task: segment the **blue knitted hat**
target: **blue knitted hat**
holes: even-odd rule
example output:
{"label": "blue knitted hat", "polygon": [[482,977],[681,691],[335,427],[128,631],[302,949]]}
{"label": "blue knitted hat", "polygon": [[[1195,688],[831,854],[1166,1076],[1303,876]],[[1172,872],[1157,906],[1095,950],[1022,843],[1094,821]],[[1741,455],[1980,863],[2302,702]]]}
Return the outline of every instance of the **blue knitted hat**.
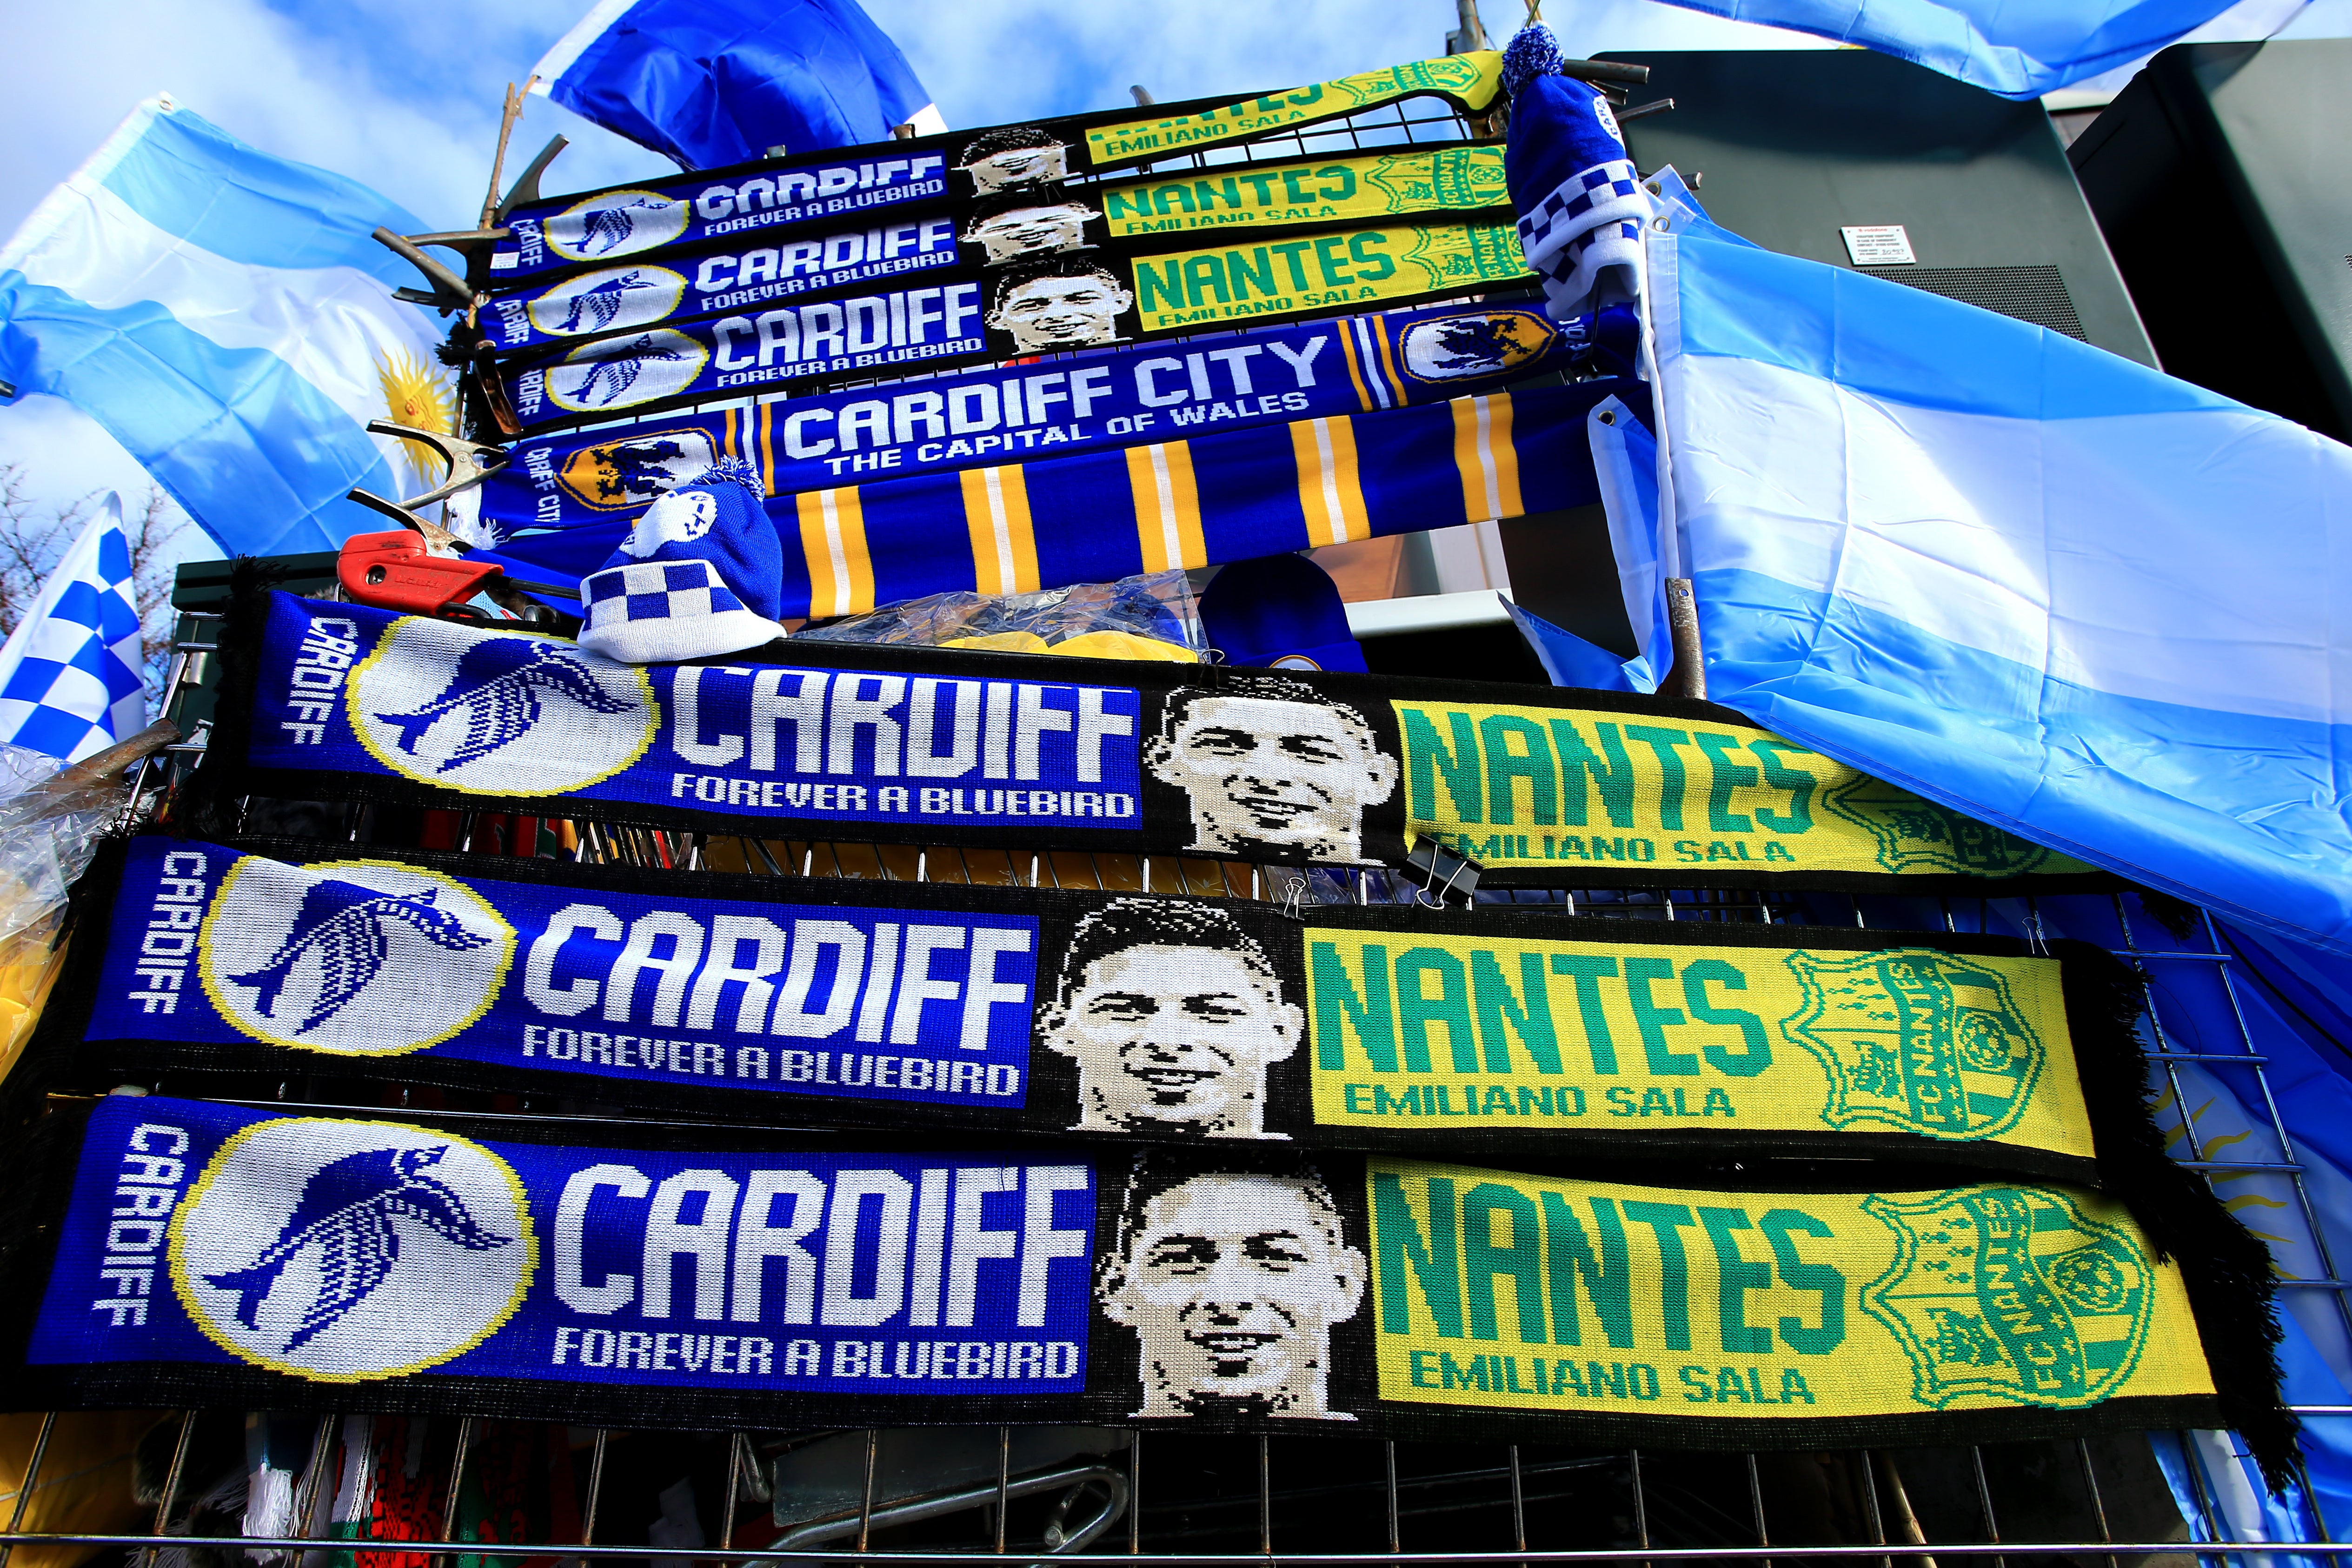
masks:
{"label": "blue knitted hat", "polygon": [[1541,279],[1549,315],[1562,322],[1603,304],[1638,299],[1642,290],[1642,227],[1653,213],[1608,100],[1597,87],[1558,73],[1562,57],[1549,28],[1536,22],[1515,35],[1505,52],[1504,82],[1513,98],[1505,170],[1526,259]]}
{"label": "blue knitted hat", "polygon": [[781,543],[762,505],[761,487],[751,465],[729,457],[697,479],[656,500],[605,563],[581,584],[585,621],[578,640],[585,648],[619,661],[635,664],[673,662],[742,651],[786,635],[775,617],[782,603]]}
{"label": "blue knitted hat", "polygon": [[1222,650],[1228,666],[1362,671],[1367,668],[1360,645],[1351,637],[1339,587],[1322,567],[1302,555],[1284,554],[1232,563],[1222,568],[1199,600],[1199,612],[1210,647]]}

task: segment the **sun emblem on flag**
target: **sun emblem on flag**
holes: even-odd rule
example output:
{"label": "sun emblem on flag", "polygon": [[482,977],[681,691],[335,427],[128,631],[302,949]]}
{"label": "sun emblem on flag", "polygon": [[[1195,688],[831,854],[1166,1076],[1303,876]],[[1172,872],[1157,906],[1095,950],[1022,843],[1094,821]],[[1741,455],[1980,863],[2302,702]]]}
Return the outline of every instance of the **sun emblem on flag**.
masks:
{"label": "sun emblem on flag", "polygon": [[[457,394],[453,381],[445,372],[414,353],[394,349],[379,359],[376,366],[387,419],[411,427],[452,435],[457,431]],[[408,493],[419,493],[442,482],[440,455],[425,443],[404,440],[400,443],[404,465],[411,481]]]}

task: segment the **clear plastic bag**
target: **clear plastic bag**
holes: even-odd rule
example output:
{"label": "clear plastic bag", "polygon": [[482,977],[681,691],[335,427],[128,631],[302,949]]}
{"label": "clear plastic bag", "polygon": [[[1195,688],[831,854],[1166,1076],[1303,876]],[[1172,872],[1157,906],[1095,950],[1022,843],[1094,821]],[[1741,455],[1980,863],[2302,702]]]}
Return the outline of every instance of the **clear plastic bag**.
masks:
{"label": "clear plastic bag", "polygon": [[1027,594],[996,596],[957,591],[904,602],[798,633],[798,638],[834,642],[954,647],[1113,658],[1200,662],[1206,646],[1186,573],[1176,570]]}
{"label": "clear plastic bag", "polygon": [[128,791],[118,780],[107,779],[60,792],[50,784],[62,768],[55,760],[0,742],[0,943],[34,926],[64,906],[68,889],[88,866],[100,838],[121,818]]}
{"label": "clear plastic bag", "polygon": [[68,888],[86,870],[100,840],[121,817],[128,791],[112,778],[59,791],[51,784],[62,767],[53,759],[0,742],[0,1076],[14,1065],[62,967],[64,946],[60,940]]}

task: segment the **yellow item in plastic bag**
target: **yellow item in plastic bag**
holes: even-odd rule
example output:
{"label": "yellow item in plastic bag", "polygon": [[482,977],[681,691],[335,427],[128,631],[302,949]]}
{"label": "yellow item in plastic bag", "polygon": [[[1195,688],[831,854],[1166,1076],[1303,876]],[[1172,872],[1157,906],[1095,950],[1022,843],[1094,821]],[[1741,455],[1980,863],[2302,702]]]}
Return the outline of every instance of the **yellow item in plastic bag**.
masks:
{"label": "yellow item in plastic bag", "polygon": [[1010,631],[950,640],[940,646],[955,648],[1034,654],[1049,652],[1049,646],[1043,638],[1029,631]]}
{"label": "yellow item in plastic bag", "polygon": [[63,911],[56,910],[42,918],[34,927],[0,942],[0,1078],[5,1078],[19,1058],[65,964],[67,943],[56,940]]}
{"label": "yellow item in plastic bag", "polygon": [[1055,656],[1145,661],[1198,662],[1194,651],[1179,644],[1118,630],[1099,630],[1073,637],[1045,650]]}

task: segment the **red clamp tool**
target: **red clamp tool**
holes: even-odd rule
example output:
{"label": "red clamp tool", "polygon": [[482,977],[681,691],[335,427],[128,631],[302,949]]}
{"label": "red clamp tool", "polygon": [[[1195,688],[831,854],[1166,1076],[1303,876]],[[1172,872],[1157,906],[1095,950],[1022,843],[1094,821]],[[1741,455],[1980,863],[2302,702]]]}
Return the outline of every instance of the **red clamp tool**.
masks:
{"label": "red clamp tool", "polygon": [[381,608],[430,616],[458,612],[488,581],[502,576],[501,565],[491,562],[474,563],[462,556],[433,555],[423,534],[405,529],[351,536],[341,546],[337,563],[337,576],[351,600]]}
{"label": "red clamp tool", "polygon": [[523,591],[576,597],[576,591],[549,584],[516,583],[506,578],[499,563],[470,562],[458,538],[421,514],[421,508],[477,485],[509,461],[510,455],[498,447],[445,434],[375,420],[368,427],[372,433],[396,437],[435,447],[449,465],[449,479],[421,496],[395,503],[355,488],[348,497],[402,524],[397,530],[351,536],[340,549],[337,570],[339,581],[351,600],[381,608],[458,619],[488,619],[467,602],[481,593],[518,619],[533,625],[549,619],[553,612],[525,598]]}

